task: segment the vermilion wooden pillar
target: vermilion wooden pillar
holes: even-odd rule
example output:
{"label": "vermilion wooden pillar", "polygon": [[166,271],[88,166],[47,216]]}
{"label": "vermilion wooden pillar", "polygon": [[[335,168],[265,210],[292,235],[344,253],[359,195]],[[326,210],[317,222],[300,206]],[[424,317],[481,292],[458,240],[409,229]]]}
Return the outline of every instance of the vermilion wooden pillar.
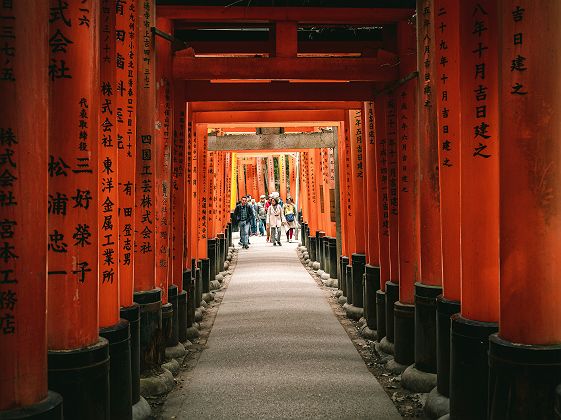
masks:
{"label": "vermilion wooden pillar", "polygon": [[308,189],[307,182],[308,184],[307,163],[307,151],[302,151],[300,154],[300,161],[299,172],[300,185],[298,201],[301,209],[302,213],[301,239],[302,245],[307,247],[307,228],[309,220],[308,197]]}
{"label": "vermilion wooden pillar", "polygon": [[160,349],[162,320],[161,303],[162,290],[156,285],[156,217],[155,213],[156,201],[156,176],[157,155],[155,126],[156,106],[156,89],[155,40],[150,28],[155,25],[155,1],[136,0],[138,57],[137,78],[137,116],[136,185],[135,244],[136,250],[134,262],[135,288],[134,300],[141,305],[140,344],[140,364],[143,371],[160,365],[163,361],[163,353]]}
{"label": "vermilion wooden pillar", "polygon": [[412,364],[415,360],[415,328],[419,326],[413,322],[414,302],[414,287],[420,276],[420,243],[419,221],[420,217],[419,200],[419,140],[416,129],[417,80],[413,79],[407,82],[394,93],[397,99],[397,136],[398,158],[398,189],[399,211],[398,217],[399,283],[399,301],[394,304],[394,323],[395,341],[394,356],[395,362],[405,366]]}
{"label": "vermilion wooden pillar", "polygon": [[196,204],[199,210],[197,225],[196,226],[198,233],[197,237],[198,241],[198,258],[203,259],[207,258],[207,245],[206,240],[208,237],[208,220],[207,216],[208,204],[208,186],[207,182],[208,160],[207,161],[208,153],[207,145],[208,137],[208,130],[206,124],[197,124],[197,131],[198,165],[197,169],[198,173],[198,199]]}
{"label": "vermilion wooden pillar", "polygon": [[276,190],[275,183],[274,161],[272,156],[268,156],[267,159],[267,194],[269,195]]}
{"label": "vermilion wooden pillar", "polygon": [[340,202],[341,231],[342,249],[340,260],[340,268],[339,285],[344,295],[340,299],[340,303],[345,304],[349,299],[349,291],[347,287],[347,267],[349,264],[349,258],[351,253],[350,240],[349,218],[351,213],[350,197],[351,193],[350,186],[350,176],[351,160],[349,147],[350,145],[348,117],[340,123],[340,128],[338,132],[338,151],[340,164],[339,169],[339,178],[340,192],[339,196]]}
{"label": "vermilion wooden pillar", "polygon": [[366,237],[365,233],[366,229],[363,206],[369,204],[365,202],[364,180],[365,176],[363,131],[362,116],[362,110],[351,110],[349,113],[349,122],[351,170],[350,186],[352,193],[351,203],[352,213],[350,220],[351,229],[354,231],[352,243],[352,252],[350,258],[352,281],[352,301],[347,300],[348,305],[347,316],[359,319],[363,313],[363,299],[364,295],[362,285],[364,271],[364,267],[366,260]]}
{"label": "vermilion wooden pillar", "polygon": [[460,311],[460,146],[460,103],[459,80],[460,76],[459,57],[459,0],[439,0],[434,3],[435,17],[435,49],[436,69],[435,84],[437,88],[436,100],[437,112],[439,155],[440,204],[442,249],[443,291],[442,295],[437,297],[436,351],[437,373],[437,392],[432,394],[426,405],[428,410],[436,411],[435,415],[444,414],[438,409],[443,405],[438,402],[440,397],[449,397],[450,368],[450,316]]}
{"label": "vermilion wooden pillar", "polygon": [[[337,234],[336,217],[335,213],[336,211],[335,202],[336,198],[335,177],[335,152],[334,148],[328,148],[328,192],[329,214],[329,236],[336,238]],[[295,190],[296,188],[296,179],[295,181]],[[336,277],[336,271],[335,273],[335,279]]]}
{"label": "vermilion wooden pillar", "polygon": [[262,195],[266,193],[265,188],[264,167],[263,157],[258,157],[257,160],[257,167],[258,189],[258,195],[256,199],[260,197]]}
{"label": "vermilion wooden pillar", "polygon": [[[49,286],[48,290],[47,329],[49,350],[49,387],[64,397],[64,416],[68,418],[104,418],[108,415],[109,403],[108,374],[84,377],[80,389],[74,386],[75,377],[81,375],[85,368],[107,369],[109,361],[107,340],[99,338],[98,333],[98,217],[99,194],[97,184],[98,164],[99,65],[98,61],[99,21],[99,1],[72,1],[64,9],[51,8],[49,84],[50,89],[49,130],[49,198],[50,202],[48,260]],[[86,408],[93,402],[100,410],[95,414]]]}
{"label": "vermilion wooden pillar", "polygon": [[[116,116],[113,143],[117,150],[118,178],[114,188],[118,191],[118,250],[119,298],[121,307],[120,317],[129,321],[130,337],[131,401],[133,405],[140,401],[140,306],[133,302],[134,284],[134,267],[135,215],[137,210],[135,205],[136,187],[135,171],[136,165],[136,126],[137,84],[137,26],[130,27],[130,21],[136,21],[136,7],[117,7],[115,3],[115,48],[118,59],[113,60],[115,71],[115,84],[111,85]],[[123,375],[113,370],[116,377]],[[123,397],[118,401],[125,402]],[[117,388],[116,393],[120,392]]]}
{"label": "vermilion wooden pillar", "polygon": [[375,130],[376,178],[378,198],[377,218],[378,222],[379,254],[380,277],[379,282],[379,289],[376,294],[376,301],[377,333],[378,343],[388,342],[384,339],[386,335],[386,319],[385,294],[386,284],[390,279],[390,207],[388,177],[388,142],[386,128],[386,108],[387,98],[383,95],[376,98],[374,104]]}
{"label": "vermilion wooden pillar", "polygon": [[487,414],[488,348],[488,336],[496,330],[499,313],[499,140],[498,79],[498,33],[497,6],[495,1],[470,1],[460,2],[460,50],[470,52],[460,56],[461,133],[461,276],[461,314],[453,315],[451,330],[450,415],[462,418],[486,418]]}
{"label": "vermilion wooden pillar", "polygon": [[374,102],[365,102],[363,110],[364,120],[364,155],[366,179],[365,180],[365,194],[367,205],[364,210],[367,229],[367,263],[365,267],[364,290],[364,300],[365,316],[368,329],[373,332],[363,331],[364,337],[366,332],[374,338],[374,332],[377,328],[377,322],[376,293],[379,288],[380,280],[380,259],[378,213],[378,194],[377,185],[376,144],[374,109]]}
{"label": "vermilion wooden pillar", "polygon": [[197,193],[197,162],[195,158],[197,154],[196,151],[196,132],[193,120],[192,115],[189,111],[187,114],[187,134],[186,157],[186,181],[185,200],[186,222],[186,238],[187,244],[186,268],[191,268],[196,257],[197,252],[196,241],[196,218],[197,210],[194,204]]}
{"label": "vermilion wooden pillar", "polygon": [[[52,210],[52,200],[48,199],[48,112],[49,84],[46,69],[48,65],[49,1],[3,2],[0,6],[0,26],[3,34],[11,35],[2,39],[0,87],[2,91],[0,98],[0,142],[3,152],[2,167],[3,179],[0,197],[0,212],[2,223],[3,262],[0,280],[0,339],[2,356],[0,360],[0,417],[21,419],[23,415],[62,419],[62,397],[47,390],[47,336],[46,332],[47,274],[47,218],[44,212],[48,205]],[[32,49],[34,54],[25,53]],[[58,202],[63,205],[68,201]]]}
{"label": "vermilion wooden pillar", "polygon": [[[188,322],[187,291],[183,287],[183,280],[184,270],[187,266],[186,261],[186,202],[185,198],[186,188],[186,149],[188,144],[186,128],[188,107],[184,100],[185,86],[184,81],[174,81],[173,98],[173,138],[170,194],[171,206],[171,218],[170,257],[171,261],[170,272],[170,280],[177,288],[177,321],[178,341],[183,343],[187,342],[187,326]],[[189,286],[191,273],[189,271],[185,287]]]}
{"label": "vermilion wooden pillar", "polygon": [[[406,325],[414,330],[409,339],[413,341],[414,347],[413,357],[415,364],[404,373],[404,387],[416,392],[429,392],[436,384],[436,297],[441,293],[442,273],[440,222],[440,204],[437,123],[436,115],[435,48],[434,2],[427,0],[417,0],[417,33],[416,37],[411,27],[403,22],[398,25],[398,47],[402,60],[400,64],[400,76],[405,76],[417,68],[418,74],[415,107],[418,125],[414,138],[418,141],[418,164],[419,178],[412,187],[416,192],[418,187],[419,213],[411,227],[415,232],[420,229],[418,240],[420,247],[420,277],[409,283],[412,279],[405,279],[400,272],[400,301],[407,300],[407,306],[402,307],[415,321]],[[407,53],[417,46],[416,62],[411,59],[415,56]],[[400,226],[400,246],[405,235]],[[422,376],[424,380],[418,381],[417,376]],[[407,219],[400,216],[400,222]],[[396,336],[398,327],[396,323]]]}
{"label": "vermilion wooden pillar", "polygon": [[101,328],[113,326],[118,323],[120,302],[119,295],[119,249],[118,245],[119,227],[118,210],[119,206],[118,193],[118,174],[117,137],[116,122],[117,118],[116,101],[116,93],[112,90],[116,83],[116,69],[115,65],[116,49],[116,41],[114,28],[116,23],[115,2],[111,0],[102,0],[100,21],[101,25],[99,66],[100,72],[99,104],[100,108],[98,116],[99,133],[98,138],[98,192],[99,196],[98,221],[99,237],[98,242],[99,252],[99,324]]}
{"label": "vermilion wooden pillar", "polygon": [[245,170],[242,160],[238,159],[237,169],[238,187],[238,199],[241,199],[241,197],[247,195],[246,187],[246,183]]}
{"label": "vermilion wooden pillar", "polygon": [[559,388],[553,391],[561,381],[561,314],[560,310],[561,292],[559,287],[561,238],[560,187],[561,130],[557,122],[561,115],[561,105],[559,95],[561,84],[557,70],[561,61],[561,54],[557,48],[546,52],[546,47],[552,39],[560,39],[561,3],[545,1],[509,1],[501,2],[499,11],[500,29],[500,112],[501,118],[500,135],[503,140],[500,153],[500,312],[499,333],[491,336],[489,357],[490,369],[490,419],[504,419],[507,412],[511,419],[549,419],[558,417]]}
{"label": "vermilion wooden pillar", "polygon": [[279,181],[280,185],[279,190],[280,195],[283,202],[286,202],[287,191],[287,187],[286,164],[286,155],[282,154],[278,156]]}
{"label": "vermilion wooden pillar", "polygon": [[383,346],[381,350],[387,353],[393,353],[394,333],[394,304],[399,300],[399,285],[398,230],[398,158],[397,125],[397,107],[395,93],[390,93],[386,96],[385,109],[386,138],[387,146],[388,184],[389,206],[389,235],[390,281],[386,283],[386,300],[385,304],[386,314],[386,335]]}
{"label": "vermilion wooden pillar", "polygon": [[297,196],[296,193],[297,192],[296,185],[296,159],[294,156],[290,155],[288,158],[289,174],[289,196],[292,197],[293,201],[295,201]]}
{"label": "vermilion wooden pillar", "polygon": [[119,235],[120,231],[119,218],[119,185],[117,120],[123,118],[116,107],[118,91],[112,89],[117,87],[116,73],[117,67],[120,63],[116,63],[116,4],[114,0],[102,0],[100,20],[100,54],[99,58],[100,78],[98,91],[99,97],[98,132],[98,188],[99,200],[98,204],[99,300],[99,313],[100,335],[109,341],[110,371],[110,417],[128,419],[132,418],[131,359],[129,320],[120,319],[120,283],[119,266],[120,256]]}

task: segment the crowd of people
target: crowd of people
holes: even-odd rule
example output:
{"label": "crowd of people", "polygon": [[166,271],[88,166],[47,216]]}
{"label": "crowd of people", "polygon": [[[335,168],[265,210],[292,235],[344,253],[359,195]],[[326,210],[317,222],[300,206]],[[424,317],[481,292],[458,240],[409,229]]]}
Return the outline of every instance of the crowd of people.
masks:
{"label": "crowd of people", "polygon": [[282,246],[281,241],[281,232],[283,227],[285,227],[286,241],[290,243],[298,226],[296,208],[291,197],[286,197],[286,203],[284,203],[277,192],[273,192],[269,196],[261,195],[259,201],[257,201],[249,195],[245,196],[238,202],[234,211],[234,221],[238,223],[240,234],[240,245],[245,249],[249,248],[250,242],[249,240],[250,236],[267,236],[267,242],[273,243],[273,246]]}

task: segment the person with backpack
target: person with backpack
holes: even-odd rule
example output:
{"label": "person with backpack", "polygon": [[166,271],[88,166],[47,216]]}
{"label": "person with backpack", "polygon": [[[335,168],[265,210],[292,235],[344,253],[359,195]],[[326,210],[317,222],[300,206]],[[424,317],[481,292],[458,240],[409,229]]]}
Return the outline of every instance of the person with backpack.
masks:
{"label": "person with backpack", "polygon": [[296,210],[291,198],[287,196],[286,203],[283,208],[283,212],[286,220],[287,227],[286,232],[287,242],[290,243],[292,239],[294,230],[297,226],[296,215]]}
{"label": "person with backpack", "polygon": [[265,234],[266,216],[266,196],[261,194],[260,199],[260,200],[257,204],[257,211],[258,225],[260,236],[264,236]]}

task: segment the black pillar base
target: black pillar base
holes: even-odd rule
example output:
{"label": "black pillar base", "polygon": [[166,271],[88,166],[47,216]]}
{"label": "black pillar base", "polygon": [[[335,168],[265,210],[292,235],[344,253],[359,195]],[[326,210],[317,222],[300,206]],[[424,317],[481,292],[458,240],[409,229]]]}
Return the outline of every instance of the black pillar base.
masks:
{"label": "black pillar base", "polygon": [[385,295],[386,299],[385,306],[386,311],[385,315],[386,325],[386,340],[391,343],[394,343],[394,307],[395,303],[399,300],[399,284],[394,283],[390,281],[386,283],[386,290]]}
{"label": "black pillar base", "polygon": [[308,241],[309,243],[309,256],[311,261],[313,262],[317,261],[316,256],[316,237],[312,236],[310,236]]}
{"label": "black pillar base", "polygon": [[345,268],[346,272],[346,292],[347,304],[352,305],[353,303],[353,291],[354,293],[353,284],[352,265],[348,264]]}
{"label": "black pillar base", "polygon": [[415,306],[410,304],[405,304],[398,301],[394,303],[394,327],[395,331],[394,340],[394,361],[400,364],[407,366],[413,364],[415,357]]}
{"label": "black pillar base", "polygon": [[200,266],[203,271],[203,293],[208,293],[209,291],[206,287],[210,284],[206,282],[207,277],[209,282],[215,279],[217,273],[216,268],[216,239],[207,239],[207,258],[201,259],[201,266]]}
{"label": "black pillar base", "polygon": [[160,366],[163,361],[164,356],[161,350],[162,334],[162,316],[161,289],[155,289],[148,291],[134,292],[134,301],[140,305],[140,373],[153,368]]}
{"label": "black pillar base", "polygon": [[438,286],[432,286],[419,283],[415,283],[415,309],[414,313],[415,331],[415,367],[422,372],[433,373],[437,373],[436,358],[436,297],[442,293],[442,287]]}
{"label": "black pillar base", "polygon": [[184,291],[187,293],[187,312],[186,327],[188,328],[192,327],[194,320],[194,312],[196,308],[194,296],[195,296],[195,280],[192,276],[192,271],[186,268],[183,272],[183,276],[182,278]]}
{"label": "black pillar base", "polygon": [[479,419],[484,420],[488,418],[488,358],[489,336],[497,331],[498,327],[497,323],[492,323],[475,321],[464,318],[459,314],[451,316],[450,383],[450,417],[455,420],[468,420]]}
{"label": "black pillar base", "polygon": [[365,271],[366,255],[356,253],[351,255],[352,273],[352,304],[358,308],[362,308],[364,304],[363,287],[363,275]]}
{"label": "black pillar base", "polygon": [[201,258],[200,262],[201,264],[201,270],[200,268],[201,276],[201,292],[204,293],[210,293],[210,277],[211,271],[210,267],[212,266],[209,258]]}
{"label": "black pillar base", "polygon": [[366,320],[366,324],[370,330],[376,330],[377,326],[376,292],[379,287],[380,268],[367,264],[365,265],[364,290],[364,315]]}
{"label": "black pillar base", "polygon": [[140,304],[135,303],[129,307],[122,307],[120,310],[120,317],[128,321],[129,322],[130,342],[131,381],[131,401],[134,406],[140,399]]}
{"label": "black pillar base", "polygon": [[325,236],[325,232],[321,231],[316,231],[316,239],[315,243],[316,249],[316,260],[313,260],[319,262],[320,264],[322,263],[323,255],[323,237]]}
{"label": "black pillar base", "polygon": [[347,296],[346,268],[348,264],[349,260],[347,256],[341,256],[339,261],[340,265],[339,287],[339,288],[342,292],[345,297]]}
{"label": "black pillar base", "polygon": [[306,233],[307,227],[307,223],[303,222],[301,225],[301,244],[307,248],[307,237]]}
{"label": "black pillar base", "polygon": [[132,399],[131,376],[131,362],[130,335],[129,324],[127,320],[121,319],[118,323],[110,327],[100,328],[100,336],[108,340],[109,344],[110,370],[110,418],[128,420],[132,419]]}
{"label": "black pillar base", "polygon": [[460,312],[460,302],[447,300],[442,295],[437,297],[437,334],[436,338],[437,342],[437,388],[439,393],[444,396],[449,398],[450,380],[450,335],[451,321],[450,317],[455,314]]}
{"label": "black pillar base", "polygon": [[5,420],[63,420],[63,401],[61,396],[57,393],[50,391],[48,391],[47,397],[35,404],[21,407],[5,411],[0,411],[0,419]]}
{"label": "black pillar base", "polygon": [[547,420],[555,418],[556,388],[561,382],[561,345],[529,345],[513,343],[503,339],[497,334],[492,334],[489,338],[489,416],[490,420]]}
{"label": "black pillar base", "polygon": [[194,295],[195,303],[195,308],[199,308],[201,306],[202,302],[203,286],[202,269],[200,268],[196,268],[195,271],[195,297]]}
{"label": "black pillar base", "polygon": [[50,389],[60,394],[63,399],[63,413],[65,419],[106,420],[110,419],[109,370],[109,342],[101,336],[96,344],[76,350],[48,351],[48,384]]}
{"label": "black pillar base", "polygon": [[[217,236],[217,251],[216,256],[217,254],[216,263],[216,274],[217,274],[224,270],[225,253],[224,249],[225,245],[225,237],[224,233],[218,233]],[[214,278],[210,279],[214,281]]]}
{"label": "black pillar base", "polygon": [[335,237],[330,237],[328,241],[328,247],[329,269],[330,279],[336,279],[338,275],[337,270],[337,241]]}
{"label": "black pillar base", "polygon": [[386,336],[386,312],[385,305],[386,299],[385,292],[381,290],[376,290],[376,317],[378,343]]}
{"label": "black pillar base", "polygon": [[[168,285],[168,301],[172,306],[172,313],[171,332],[167,340],[166,345],[167,347],[171,347],[176,346],[179,342],[179,324],[178,297],[178,288],[175,284]],[[164,328],[164,332],[166,331]]]}
{"label": "black pillar base", "polygon": [[167,304],[163,304],[161,308],[162,316],[162,331],[163,339],[161,342],[161,350],[164,355],[164,359],[162,360],[162,364],[165,360],[165,348],[169,345],[167,344],[170,340],[172,335],[173,325],[173,319],[174,313],[172,304],[168,302]]}
{"label": "black pillar base", "polygon": [[187,340],[186,332],[187,328],[187,319],[188,315],[187,300],[187,294],[186,290],[184,290],[178,294],[177,299],[178,326],[178,341],[184,344]]}
{"label": "black pillar base", "polygon": [[322,237],[322,245],[323,249],[322,254],[322,267],[324,271],[328,274],[329,274],[330,270],[329,261],[330,263],[329,254],[329,239],[331,239],[327,236]]}

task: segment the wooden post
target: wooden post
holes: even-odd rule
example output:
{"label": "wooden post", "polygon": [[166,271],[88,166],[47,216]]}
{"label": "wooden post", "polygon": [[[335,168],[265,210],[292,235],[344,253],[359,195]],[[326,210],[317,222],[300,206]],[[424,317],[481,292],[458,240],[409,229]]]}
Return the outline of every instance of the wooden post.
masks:
{"label": "wooden post", "polygon": [[471,418],[487,418],[488,348],[488,336],[496,331],[499,314],[499,139],[498,78],[498,47],[497,6],[495,1],[475,1],[469,0],[460,2],[460,50],[469,52],[460,56],[461,136],[461,276],[461,315],[452,315],[451,337],[450,410],[451,417],[458,413]]}
{"label": "wooden post", "polygon": [[48,197],[49,81],[46,69],[49,64],[49,1],[24,0],[17,2],[4,2],[0,7],[0,31],[3,35],[0,53],[0,86],[2,93],[0,97],[0,132],[2,184],[0,191],[0,213],[2,229],[2,265],[0,281],[0,339],[2,356],[0,360],[0,417],[21,418],[25,415],[57,419],[62,419],[62,398],[47,388],[47,339],[46,330],[48,221],[45,209],[54,210],[62,223],[68,208],[68,196],[57,196],[56,208],[53,207],[55,197]]}
{"label": "wooden post", "polygon": [[[106,417],[109,400],[108,375],[86,379],[79,389],[70,380],[99,357],[96,368],[107,369],[109,361],[107,340],[99,338],[98,227],[99,196],[97,179],[99,167],[98,153],[99,75],[99,2],[89,0],[84,2],[71,2],[67,8],[51,9],[50,28],[50,44],[51,50],[49,70],[50,85],[49,132],[49,193],[51,204],[49,219],[48,271],[49,275],[47,325],[49,349],[49,387],[64,397],[64,416],[68,418],[81,418]],[[101,411],[95,414],[87,411],[86,400],[89,404],[95,400]]]}
{"label": "wooden post", "polygon": [[502,1],[499,7],[500,77],[500,136],[503,140],[500,151],[500,313],[499,333],[491,336],[489,357],[490,367],[490,419],[504,418],[506,411],[512,419],[534,418],[547,419],[558,417],[559,385],[561,381],[560,355],[561,351],[561,313],[560,308],[561,294],[558,281],[561,269],[558,258],[561,250],[560,190],[561,170],[560,126],[556,123],[561,115],[559,93],[561,85],[557,70],[561,62],[561,55],[558,49],[546,50],[549,40],[559,38],[560,30],[561,6],[558,2]]}

